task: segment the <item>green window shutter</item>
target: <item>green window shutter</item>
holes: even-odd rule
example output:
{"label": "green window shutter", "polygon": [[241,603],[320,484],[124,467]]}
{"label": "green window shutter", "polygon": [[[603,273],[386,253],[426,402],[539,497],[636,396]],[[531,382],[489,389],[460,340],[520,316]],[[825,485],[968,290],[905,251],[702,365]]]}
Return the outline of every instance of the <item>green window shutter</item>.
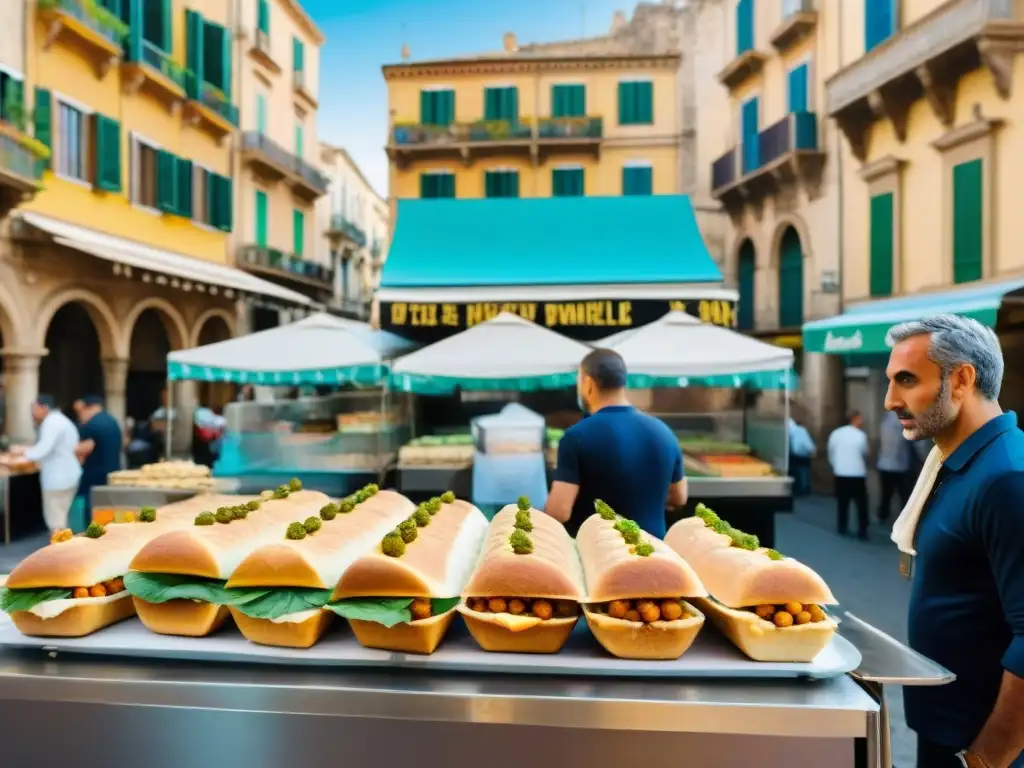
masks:
{"label": "green window shutter", "polygon": [[618,87],[618,121],[620,125],[627,125],[634,122],[634,106],[632,100],[632,83],[619,82]]}
{"label": "green window shutter", "polygon": [[485,91],[485,111],[484,120],[489,121],[500,121],[519,122],[518,91],[517,87],[507,87],[493,88],[487,87]]}
{"label": "green window shutter", "polygon": [[293,253],[301,258],[304,254],[304,237],[305,217],[302,211],[295,209],[293,212]]}
{"label": "green window shutter", "polygon": [[553,118],[582,117],[586,115],[585,96],[585,86],[581,84],[563,84],[552,86],[552,94],[551,113]]}
{"label": "green window shutter", "polygon": [[420,95],[420,122],[425,125],[446,126],[454,122],[455,93],[451,90],[421,90]]}
{"label": "green window shutter", "polygon": [[485,196],[492,198],[515,198],[519,197],[519,173],[516,171],[487,171],[485,174]]}
{"label": "green window shutter", "polygon": [[255,241],[257,246],[266,247],[268,244],[268,199],[266,193],[260,190],[256,190],[255,195]]}
{"label": "green window shutter", "polygon": [[182,158],[177,158],[177,214],[190,219],[193,214],[193,163],[189,160]]}
{"label": "green window shutter", "polygon": [[580,168],[560,169],[554,169],[552,173],[552,192],[554,197],[571,196],[584,196],[584,170]]}
{"label": "green window shutter", "polygon": [[953,275],[955,284],[979,280],[983,275],[983,215],[984,194],[983,189],[984,169],[982,160],[978,159],[956,165],[953,169]]}
{"label": "green window shutter", "polygon": [[302,124],[297,123],[295,127],[295,152],[297,157],[302,158],[304,157],[304,133]]}
{"label": "green window shutter", "polygon": [[256,113],[257,131],[261,134],[266,134],[266,120],[267,116],[266,111],[266,98],[264,94],[258,93],[256,96]]}
{"label": "green window shutter", "polygon": [[[736,7],[736,55],[739,56],[754,48],[754,19],[755,13],[754,0],[739,0]],[[868,0],[872,2],[878,4],[878,0]]]}
{"label": "green window shutter", "polygon": [[500,89],[492,88],[485,88],[484,108],[484,121],[494,121],[500,119],[500,110],[501,106]]}
{"label": "green window shutter", "polygon": [[623,169],[622,183],[623,187],[622,194],[626,196],[641,195],[651,195],[653,191],[653,170],[651,167],[635,166],[628,166]]}
{"label": "green window shutter", "polygon": [[[164,51],[169,54],[173,51],[173,20],[172,16],[173,6],[173,0],[159,0],[161,7],[161,23],[162,41],[161,46]],[[154,1],[150,0],[151,4]]]}
{"label": "green window shutter", "polygon": [[219,210],[218,219],[215,226],[225,232],[230,232],[233,227],[233,183],[231,178],[220,176],[215,174],[214,177],[217,181],[218,191],[217,195],[219,203],[218,206]]}
{"label": "green window shutter", "polygon": [[456,198],[455,175],[451,173],[437,175],[439,179],[438,186],[438,197],[452,199]]}
{"label": "green window shutter", "polygon": [[52,149],[52,119],[51,115],[52,105],[51,92],[47,89],[36,87],[35,92],[35,103],[33,115],[34,123],[34,137],[45,146]]}
{"label": "green window shutter", "polygon": [[259,0],[258,5],[258,29],[269,36],[270,28],[270,15],[269,0]]}
{"label": "green window shutter", "polygon": [[222,76],[222,82],[219,86],[230,104],[232,100],[232,61],[231,36],[227,28],[220,26],[222,68],[221,72]]}
{"label": "green window shutter", "polygon": [[109,192],[120,192],[122,187],[121,178],[121,139],[119,122],[97,113],[94,118],[95,166],[95,173],[94,184],[96,188]]}
{"label": "green window shutter", "polygon": [[619,114],[619,124],[624,125],[644,125],[653,123],[653,83],[649,81],[642,81],[638,82],[620,82],[618,88]]}
{"label": "green window shutter", "polygon": [[778,285],[779,297],[779,324],[781,328],[796,328],[803,325],[803,257],[801,241],[794,228],[788,228],[784,234],[780,245]]}
{"label": "green window shutter", "polygon": [[302,72],[304,68],[304,46],[301,40],[296,37],[293,37],[293,70],[297,72]]}
{"label": "green window shutter", "polygon": [[891,296],[893,288],[894,254],[894,196],[892,192],[875,196],[870,199],[869,225],[870,229],[869,244],[870,253],[869,260],[869,289],[871,297],[884,297]]}
{"label": "green window shutter", "polygon": [[653,83],[649,81],[635,83],[637,106],[637,124],[652,124],[654,120],[653,91]]}
{"label": "green window shutter", "polygon": [[167,213],[177,213],[177,158],[171,153],[158,149],[157,156],[157,209]]}
{"label": "green window shutter", "polygon": [[420,122],[424,125],[437,125],[436,116],[436,91],[420,90]]}
{"label": "green window shutter", "polygon": [[421,173],[419,178],[420,184],[420,198],[425,199],[429,199],[437,197],[436,190],[437,186],[436,182],[439,175],[435,174]]}
{"label": "green window shutter", "polygon": [[746,240],[741,247],[738,256],[737,273],[738,291],[739,296],[737,324],[738,330],[754,330],[756,263],[756,258],[753,244],[750,240]]}
{"label": "green window shutter", "polygon": [[193,75],[189,82],[189,97],[195,99],[200,97],[201,85],[205,78],[204,63],[203,30],[203,19],[201,15],[190,9],[186,9],[186,67],[192,71]]}
{"label": "green window shutter", "polygon": [[438,116],[439,124],[444,125],[450,125],[455,122],[455,94],[454,90],[446,90],[439,92],[439,101]]}
{"label": "green window shutter", "polygon": [[519,121],[518,89],[514,87],[504,89],[502,97],[502,105],[503,119],[516,123]]}

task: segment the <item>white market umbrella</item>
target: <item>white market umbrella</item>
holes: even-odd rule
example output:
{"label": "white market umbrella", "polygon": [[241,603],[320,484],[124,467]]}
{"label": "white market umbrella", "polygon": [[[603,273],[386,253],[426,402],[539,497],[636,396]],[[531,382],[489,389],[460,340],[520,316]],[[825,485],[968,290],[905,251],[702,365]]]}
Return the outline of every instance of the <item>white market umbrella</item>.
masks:
{"label": "white market umbrella", "polygon": [[455,387],[471,390],[527,390],[560,388],[574,385],[578,366],[583,357],[591,351],[590,347],[508,312],[503,312],[492,319],[398,359],[392,366],[391,386],[398,390],[423,394],[451,392]]}

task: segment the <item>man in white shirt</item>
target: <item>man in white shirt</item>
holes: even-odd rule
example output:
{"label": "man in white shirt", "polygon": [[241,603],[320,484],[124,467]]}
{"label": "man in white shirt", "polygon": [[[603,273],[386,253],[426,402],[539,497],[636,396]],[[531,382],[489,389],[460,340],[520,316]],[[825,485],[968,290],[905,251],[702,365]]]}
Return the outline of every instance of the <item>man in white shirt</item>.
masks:
{"label": "man in white shirt", "polygon": [[868,453],[869,449],[867,436],[861,428],[863,421],[861,415],[857,411],[849,415],[847,424],[836,429],[829,437],[827,447],[828,458],[834,475],[837,503],[837,531],[842,536],[847,536],[849,507],[851,500],[856,505],[858,520],[858,535],[861,540],[867,540],[869,524],[866,481]]}
{"label": "man in white shirt", "polygon": [[75,453],[79,442],[79,433],[74,423],[57,408],[52,398],[41,394],[32,405],[32,416],[38,427],[37,443],[30,447],[16,447],[11,451],[39,465],[44,520],[51,532],[67,528],[70,509],[78,488],[83,469]]}

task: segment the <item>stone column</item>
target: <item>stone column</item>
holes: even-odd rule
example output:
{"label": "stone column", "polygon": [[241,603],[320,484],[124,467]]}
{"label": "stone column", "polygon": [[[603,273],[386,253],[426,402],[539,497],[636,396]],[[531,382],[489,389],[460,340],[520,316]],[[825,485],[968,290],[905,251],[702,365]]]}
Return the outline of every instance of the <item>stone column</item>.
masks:
{"label": "stone column", "polygon": [[198,382],[194,381],[167,382],[169,389],[173,387],[172,404],[175,414],[172,437],[172,453],[176,456],[188,456],[191,451],[191,445],[194,413],[198,403]]}
{"label": "stone column", "polygon": [[13,443],[32,443],[35,438],[35,429],[32,419],[30,406],[38,395],[40,361],[47,350],[3,349],[4,368],[3,375],[5,406],[5,421],[6,431]]}
{"label": "stone column", "polygon": [[104,376],[105,394],[105,408],[117,421],[124,430],[126,414],[126,383],[129,364],[129,360],[124,358],[104,358],[102,362]]}

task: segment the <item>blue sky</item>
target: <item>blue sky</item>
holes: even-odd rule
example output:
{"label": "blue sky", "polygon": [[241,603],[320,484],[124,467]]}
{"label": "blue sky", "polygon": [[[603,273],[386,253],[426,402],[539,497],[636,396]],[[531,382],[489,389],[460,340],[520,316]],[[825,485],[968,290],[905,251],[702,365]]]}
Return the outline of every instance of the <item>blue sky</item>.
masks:
{"label": "blue sky", "polygon": [[615,10],[631,15],[636,0],[406,0],[303,0],[303,5],[328,38],[321,53],[319,132],[321,139],[346,148],[381,195],[387,194],[387,160],[383,150],[387,129],[387,92],[380,69],[383,64],[400,62],[403,42],[409,45],[413,60],[467,55],[475,52],[501,50],[503,33],[513,31],[521,43],[553,41],[607,33]]}

